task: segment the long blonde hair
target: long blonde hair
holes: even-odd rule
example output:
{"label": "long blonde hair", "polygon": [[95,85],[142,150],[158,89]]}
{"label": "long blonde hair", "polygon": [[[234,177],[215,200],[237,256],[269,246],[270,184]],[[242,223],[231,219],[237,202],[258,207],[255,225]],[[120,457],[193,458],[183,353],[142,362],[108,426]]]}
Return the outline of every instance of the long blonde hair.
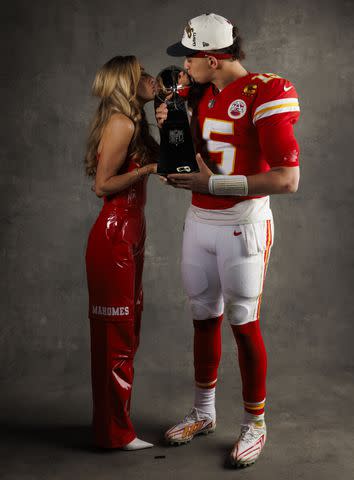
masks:
{"label": "long blonde hair", "polygon": [[86,174],[90,176],[95,176],[97,167],[97,150],[105,128],[111,116],[115,113],[121,113],[127,116],[134,122],[135,128],[134,134],[129,147],[128,154],[130,156],[138,157],[140,163],[145,164],[154,161],[158,150],[158,145],[150,134],[144,111],[137,98],[137,90],[141,74],[141,68],[135,56],[116,56],[103,65],[98,71],[95,77],[92,87],[92,94],[100,98],[100,103],[92,121],[87,142],[87,148],[84,162],[85,166]]}

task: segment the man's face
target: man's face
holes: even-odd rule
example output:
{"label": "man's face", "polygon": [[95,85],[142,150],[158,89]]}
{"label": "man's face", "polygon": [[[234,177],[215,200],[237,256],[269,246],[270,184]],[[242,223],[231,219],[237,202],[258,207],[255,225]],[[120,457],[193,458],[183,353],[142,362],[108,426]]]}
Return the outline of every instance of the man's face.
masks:
{"label": "man's face", "polygon": [[213,69],[210,67],[208,58],[204,58],[186,57],[184,63],[184,67],[187,71],[190,76],[197,82],[201,84],[211,82],[212,78]]}

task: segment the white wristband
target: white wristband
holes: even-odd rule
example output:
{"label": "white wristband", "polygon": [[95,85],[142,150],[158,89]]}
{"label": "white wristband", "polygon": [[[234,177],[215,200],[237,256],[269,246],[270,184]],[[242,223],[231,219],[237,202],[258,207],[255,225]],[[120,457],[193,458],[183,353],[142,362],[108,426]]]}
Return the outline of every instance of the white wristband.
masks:
{"label": "white wristband", "polygon": [[208,184],[209,188],[209,192],[214,195],[227,195],[231,196],[233,195],[244,196],[248,196],[248,186],[247,177],[243,175],[211,175]]}

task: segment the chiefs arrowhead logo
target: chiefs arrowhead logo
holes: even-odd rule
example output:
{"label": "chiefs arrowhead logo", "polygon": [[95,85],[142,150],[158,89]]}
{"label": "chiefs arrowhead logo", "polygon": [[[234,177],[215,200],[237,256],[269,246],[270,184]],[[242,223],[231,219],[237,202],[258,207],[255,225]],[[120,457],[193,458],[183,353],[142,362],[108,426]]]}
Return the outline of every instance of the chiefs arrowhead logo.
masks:
{"label": "chiefs arrowhead logo", "polygon": [[245,102],[241,99],[236,99],[238,100],[234,100],[229,106],[228,111],[229,118],[230,117],[234,119],[238,119],[242,118],[245,114],[247,110],[247,106]]}

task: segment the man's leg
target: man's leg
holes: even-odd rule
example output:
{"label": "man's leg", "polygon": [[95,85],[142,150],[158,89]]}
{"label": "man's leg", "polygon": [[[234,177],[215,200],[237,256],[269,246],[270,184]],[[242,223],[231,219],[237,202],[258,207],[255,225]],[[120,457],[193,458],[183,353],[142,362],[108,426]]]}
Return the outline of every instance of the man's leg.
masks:
{"label": "man's leg", "polygon": [[[256,225],[245,225],[239,227],[241,234],[232,238],[225,228],[225,234],[220,242],[218,262],[227,313],[238,347],[239,366],[242,380],[244,407],[244,418],[240,436],[232,453],[232,457],[238,465],[243,466],[253,463],[258,457],[266,439],[266,432],[264,420],[264,411],[266,391],[266,380],[267,360],[266,353],[259,325],[259,312],[264,280],[272,243],[271,221],[266,221]],[[256,441],[249,443],[249,437],[253,437]]]}
{"label": "man's leg", "polygon": [[183,243],[182,268],[182,275],[184,288],[188,296],[193,317],[194,331],[195,400],[194,407],[184,420],[167,431],[165,436],[168,442],[177,444],[186,443],[199,433],[207,433],[215,430],[215,388],[217,380],[217,374],[221,353],[221,326],[223,307],[220,282],[218,274],[215,252],[213,248],[216,232],[215,227],[186,220]]}

